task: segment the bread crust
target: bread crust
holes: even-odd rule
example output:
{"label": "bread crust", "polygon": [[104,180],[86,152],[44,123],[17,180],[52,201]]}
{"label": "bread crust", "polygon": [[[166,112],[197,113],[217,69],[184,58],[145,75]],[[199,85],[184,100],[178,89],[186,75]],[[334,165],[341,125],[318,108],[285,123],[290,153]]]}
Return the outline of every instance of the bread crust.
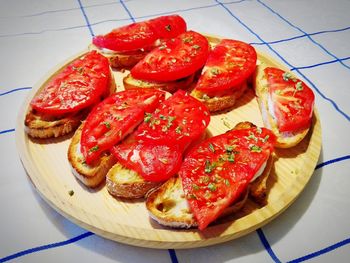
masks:
{"label": "bread crust", "polygon": [[123,198],[132,199],[142,198],[146,196],[149,192],[159,187],[163,182],[153,182],[144,180],[138,173],[125,167],[121,164],[117,162],[108,172],[106,178],[106,186],[109,193],[114,196]]}
{"label": "bread crust", "polygon": [[296,145],[306,136],[308,132],[310,127],[300,130],[293,132],[280,132],[275,119],[271,113],[272,108],[269,110],[267,81],[265,77],[264,70],[267,66],[265,64],[261,64],[256,67],[254,86],[255,91],[257,99],[262,116],[265,127],[271,129],[274,134],[276,135],[277,139],[275,147],[280,148],[290,148]]}
{"label": "bread crust", "polygon": [[[24,123],[26,132],[30,137],[43,139],[60,137],[68,134],[76,130],[87,115],[92,106],[91,107],[84,109],[80,111],[66,114],[62,114],[61,116],[53,116],[49,114],[44,114],[34,110],[32,107],[29,107],[26,115]],[[116,85],[114,77],[112,71],[110,71],[111,75],[107,92],[101,97],[103,98],[108,96],[116,91]]]}
{"label": "bread crust", "polygon": [[131,76],[131,74],[128,74],[127,76],[123,78],[123,82],[124,86],[125,89],[138,88],[151,88],[160,89],[168,92],[173,93],[179,89],[186,89],[190,87],[194,81],[195,77],[195,73],[189,76],[176,81],[166,82],[157,82],[141,80],[136,79]]}
{"label": "bread crust", "polygon": [[245,82],[240,88],[231,92],[226,95],[210,97],[209,96],[205,96],[204,93],[198,90],[194,89],[192,90],[191,95],[206,105],[210,112],[214,112],[221,111],[231,108],[235,105],[237,99],[241,97],[243,95],[247,88],[247,83]]}
{"label": "bread crust", "polygon": [[67,155],[69,163],[70,163],[72,172],[77,179],[85,185],[93,188],[99,186],[103,182],[105,178],[107,173],[116,161],[113,155],[109,153],[103,153],[101,157],[92,164],[88,165],[85,163],[85,159],[80,151],[80,142],[83,125],[82,123],[73,136],[69,146]]}
{"label": "bread crust", "polygon": [[144,50],[140,50],[125,52],[114,52],[111,50],[110,52],[106,52],[99,48],[93,44],[89,44],[89,50],[95,50],[101,54],[108,59],[110,64],[112,68],[120,69],[121,68],[130,68],[137,64],[140,60],[144,58],[149,51]]}

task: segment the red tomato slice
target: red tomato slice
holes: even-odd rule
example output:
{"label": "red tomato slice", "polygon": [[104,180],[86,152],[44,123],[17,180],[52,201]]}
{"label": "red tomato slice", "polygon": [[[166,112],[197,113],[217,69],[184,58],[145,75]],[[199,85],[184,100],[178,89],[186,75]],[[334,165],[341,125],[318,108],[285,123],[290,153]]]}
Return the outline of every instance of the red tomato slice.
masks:
{"label": "red tomato slice", "polygon": [[196,89],[207,92],[223,91],[229,89],[236,89],[240,87],[254,71],[256,66],[257,56],[255,49],[250,44],[235,40],[224,39],[210,52],[208,58],[197,85]]}
{"label": "red tomato slice", "polygon": [[91,51],[82,57],[77,59],[72,62],[56,75],[50,81],[38,95],[34,97],[30,105],[39,112],[46,113],[53,115],[60,115],[66,113],[76,112],[97,102],[108,90],[108,85],[111,77],[110,73],[109,62],[105,57],[94,51]]}
{"label": "red tomato slice", "polygon": [[240,130],[232,130],[224,134],[208,139],[192,149],[186,157],[180,169],[179,173],[187,200],[193,213],[199,224],[199,229],[203,230],[220,215],[222,211],[238,199],[258,171],[267,160],[273,150],[273,146],[275,142],[275,137],[270,130],[263,128],[252,128]]}
{"label": "red tomato slice", "polygon": [[180,167],[182,159],[182,153],[177,145],[164,144],[142,143],[135,141],[131,143],[123,143],[112,148],[112,152],[114,155],[122,165],[139,173],[146,181],[165,181],[177,172]]}
{"label": "red tomato slice", "polygon": [[291,132],[306,128],[310,126],[312,117],[315,97],[313,91],[302,81],[296,78],[289,73],[277,68],[269,67],[263,70],[267,79],[270,98],[273,103],[273,111],[276,118],[278,127],[281,132]]}
{"label": "red tomato slice", "polygon": [[107,98],[99,104],[91,111],[86,120],[83,127],[81,139],[81,151],[87,162],[89,164],[99,157],[101,153],[107,150],[120,141],[127,135],[133,131],[137,125],[141,123],[144,117],[144,113],[148,111],[153,111],[164,98],[165,97],[165,93],[161,91],[148,89],[138,90],[128,90],[116,93]]}
{"label": "red tomato slice", "polygon": [[205,105],[182,90],[178,90],[173,96],[163,102],[161,106],[154,112],[146,114],[144,121],[137,130],[135,136],[138,140],[147,141],[151,141],[161,143],[170,143],[178,144],[183,150],[193,141],[202,135],[210,121],[210,115],[208,110]]}
{"label": "red tomato slice", "polygon": [[171,97],[162,103],[162,105],[151,114],[146,112],[144,121],[132,135],[133,141],[124,142],[114,147],[113,152],[117,159],[125,166],[136,171],[147,180],[154,181],[163,181],[174,175],[178,170],[181,164],[183,154],[186,148],[191,142],[196,140],[202,135],[210,120],[209,112],[203,104],[180,89]]}
{"label": "red tomato slice", "polygon": [[208,55],[209,48],[207,39],[200,34],[192,31],[188,31],[176,37],[165,41],[158,47],[154,49],[149,53],[131,69],[131,73],[134,78],[151,81],[174,81],[190,75],[194,73],[204,65]]}
{"label": "red tomato slice", "polygon": [[163,16],[149,20],[135,23],[117,28],[105,35],[100,35],[93,38],[93,44],[101,48],[105,48],[116,51],[130,51],[144,48],[147,49],[154,45],[154,43],[157,39],[174,37],[186,31],[186,24],[182,17],[175,15]]}

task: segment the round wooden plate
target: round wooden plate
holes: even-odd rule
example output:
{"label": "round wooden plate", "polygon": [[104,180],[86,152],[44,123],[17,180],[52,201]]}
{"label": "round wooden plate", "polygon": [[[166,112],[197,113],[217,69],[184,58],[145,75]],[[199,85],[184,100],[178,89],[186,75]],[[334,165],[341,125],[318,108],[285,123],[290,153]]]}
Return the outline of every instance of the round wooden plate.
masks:
{"label": "round wooden plate", "polygon": [[[145,205],[142,200],[132,201],[123,201],[113,198],[107,191],[104,185],[97,189],[89,189],[77,181],[71,172],[67,157],[67,151],[70,140],[70,135],[59,139],[39,140],[29,139],[24,130],[24,119],[30,101],[52,76],[68,63],[85,52],[85,51],[57,66],[37,83],[23,104],[17,120],[16,135],[17,146],[22,162],[31,181],[41,196],[55,209],[64,216],[78,225],[108,239],[137,246],[162,249],[169,248],[186,248],[201,247],[220,243],[240,237],[268,223],[286,209],[299,195],[313,174],[321,149],[321,129],[320,122],[317,112],[314,113],[312,127],[308,135],[300,144],[290,149],[276,149],[276,158],[268,183],[268,192],[267,205],[260,207],[249,199],[243,210],[233,216],[222,220],[202,231],[196,229],[182,230],[176,230],[160,226],[149,218]],[[208,130],[210,134],[215,135],[223,133],[233,127],[239,121],[249,121],[259,126],[263,126],[259,109],[252,89],[249,89],[242,98],[238,100],[234,108],[227,112],[213,115]],[[267,55],[258,51],[258,57],[259,61],[275,67],[285,68]],[[114,73],[119,91],[123,89],[121,80],[123,73],[116,71]],[[210,42],[217,42],[219,38],[210,38]]]}

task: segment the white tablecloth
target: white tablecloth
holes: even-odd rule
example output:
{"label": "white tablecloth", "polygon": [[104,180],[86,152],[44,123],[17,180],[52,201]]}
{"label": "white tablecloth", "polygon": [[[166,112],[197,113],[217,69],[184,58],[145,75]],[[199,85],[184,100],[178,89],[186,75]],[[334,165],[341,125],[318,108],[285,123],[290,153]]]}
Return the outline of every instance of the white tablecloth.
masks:
{"label": "white tablecloth", "polygon": [[[350,1],[342,0],[333,1],[321,0],[298,1],[256,0],[217,1],[211,0],[191,1],[131,0],[127,1],[97,0],[34,1],[14,0],[0,2],[0,52],[1,56],[0,103],[0,177],[0,262],[226,262],[298,262],[305,261],[328,262],[349,262],[350,250],[350,172],[350,88]],[[72,223],[59,214],[43,201],[27,178],[15,145],[15,124],[20,107],[32,86],[52,67],[84,49],[94,35],[105,33],[116,27],[153,17],[173,13],[181,14],[187,22],[189,28],[193,30],[240,40],[250,43],[281,61],[309,84],[316,96],[316,105],[321,119],[323,148],[315,171],[310,181],[298,199],[280,216],[264,227],[241,238],[221,244],[204,248],[181,250],[159,250],[133,247],[104,239]]]}

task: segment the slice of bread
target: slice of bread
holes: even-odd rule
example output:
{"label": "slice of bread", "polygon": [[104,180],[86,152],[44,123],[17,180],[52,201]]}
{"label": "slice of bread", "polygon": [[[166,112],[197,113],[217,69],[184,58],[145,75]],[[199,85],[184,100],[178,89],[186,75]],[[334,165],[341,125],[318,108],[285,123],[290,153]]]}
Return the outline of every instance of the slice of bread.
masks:
{"label": "slice of bread", "polygon": [[163,90],[172,93],[178,90],[179,89],[186,89],[190,87],[194,81],[195,77],[195,73],[189,76],[175,81],[167,82],[156,82],[150,81],[140,80],[133,78],[131,74],[128,74],[123,80],[124,87],[125,89],[138,88],[154,88]]}
{"label": "slice of bread", "polygon": [[[33,138],[45,139],[50,138],[55,138],[63,136],[72,132],[76,130],[85,118],[89,112],[93,105],[81,110],[77,112],[63,114],[59,116],[55,116],[48,114],[41,113],[29,107],[24,122],[25,126],[25,130],[28,135]],[[116,85],[113,74],[111,70],[111,76],[107,91],[103,95],[101,99],[108,96],[116,91]]]}
{"label": "slice of bread", "polygon": [[[177,228],[190,228],[197,227],[198,224],[191,211],[183,190],[181,180],[178,176],[174,176],[161,186],[149,194],[146,201],[146,207],[151,218],[160,224],[168,227]],[[239,211],[244,205],[248,196],[248,191],[246,191],[237,202],[226,208],[220,216],[220,218],[227,216]]]}
{"label": "slice of bread", "polygon": [[85,185],[89,187],[96,187],[100,185],[105,179],[107,173],[116,161],[113,155],[107,152],[103,153],[101,157],[92,164],[86,164],[85,159],[82,154],[80,150],[80,142],[83,125],[82,123],[76,131],[72,139],[68,149],[68,160],[71,166],[72,173],[76,176],[75,177]]}
{"label": "slice of bread", "polygon": [[[171,178],[165,183],[157,189],[150,193],[146,201],[146,207],[151,218],[162,225],[175,228],[188,228],[197,227],[198,225],[191,211],[183,190],[181,180],[178,176],[176,176]],[[270,156],[266,163],[264,170],[260,176],[250,183],[248,189],[241,196],[238,201],[235,202],[225,209],[219,217],[220,218],[231,215],[237,212],[242,208],[249,197],[260,205],[266,205],[266,198],[268,190],[267,183],[273,162],[273,156]],[[240,122],[233,129],[246,129],[254,127],[256,126],[249,122]]]}
{"label": "slice of bread", "polygon": [[150,51],[148,50],[141,50],[143,49],[133,51],[123,52],[118,52],[111,50],[105,49],[101,49],[96,46],[92,44],[89,45],[89,50],[95,50],[97,51],[109,60],[111,67],[118,69],[123,68],[127,68],[127,69],[132,67],[139,61],[145,57],[145,55]]}
{"label": "slice of bread", "polygon": [[146,196],[150,191],[160,186],[163,182],[153,182],[144,180],[138,173],[132,170],[128,169],[121,164],[117,162],[108,172],[106,178],[106,185],[108,192],[112,195],[116,197],[120,197],[130,199],[142,198]]}
{"label": "slice of bread", "polygon": [[224,95],[221,95],[209,96],[203,92],[196,89],[192,89],[191,95],[199,100],[207,106],[210,112],[213,112],[222,111],[233,107],[237,99],[241,97],[244,93],[247,88],[247,83],[245,82],[239,89],[232,91],[231,91]]}
{"label": "slice of bread", "polygon": [[293,132],[280,132],[278,128],[276,120],[274,116],[273,111],[272,105],[268,90],[267,81],[265,77],[264,70],[267,66],[266,64],[262,63],[257,66],[255,79],[254,86],[257,99],[262,116],[263,121],[265,127],[271,129],[276,136],[277,140],[275,147],[282,148],[288,148],[292,147],[296,145],[305,137],[309,130],[309,128],[304,129]]}

